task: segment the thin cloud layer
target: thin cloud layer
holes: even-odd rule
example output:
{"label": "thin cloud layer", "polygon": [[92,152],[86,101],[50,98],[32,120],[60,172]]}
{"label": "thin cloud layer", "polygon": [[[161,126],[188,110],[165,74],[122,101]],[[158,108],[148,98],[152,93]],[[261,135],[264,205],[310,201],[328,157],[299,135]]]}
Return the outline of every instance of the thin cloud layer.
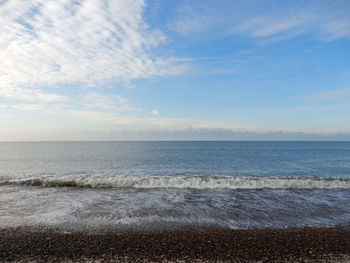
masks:
{"label": "thin cloud layer", "polygon": [[0,96],[24,100],[51,101],[64,100],[63,96],[44,91],[45,86],[53,87],[61,84],[84,83],[91,86],[111,81],[126,81],[134,79],[173,75],[178,73],[182,69],[174,64],[175,60],[154,56],[152,50],[165,41],[165,37],[160,31],[150,30],[143,20],[142,14],[145,4],[143,0],[112,0],[108,1],[88,0],[83,1],[65,0],[61,1],[49,0],[36,0],[32,1],[12,0],[0,3]]}
{"label": "thin cloud layer", "polygon": [[349,99],[350,97],[350,88],[347,88],[343,89],[327,91],[317,94],[311,97],[311,99],[326,100],[334,100],[345,99]]}
{"label": "thin cloud layer", "polygon": [[142,109],[138,107],[137,108],[128,106],[128,100],[125,98],[121,96],[117,95],[104,95],[94,92],[89,92],[86,97],[86,107],[89,108],[97,108],[109,110],[120,111],[134,111],[138,112],[142,111]]}
{"label": "thin cloud layer", "polygon": [[302,16],[286,17],[283,16],[279,17],[259,17],[253,18],[240,24],[234,28],[233,32],[238,33],[247,34],[255,38],[264,38],[278,36],[284,36],[284,38],[289,38],[304,32],[308,29],[307,23],[309,22],[310,18],[306,16]]}
{"label": "thin cloud layer", "polygon": [[143,123],[144,124],[160,126],[167,127],[173,127],[181,125],[189,120],[177,118],[168,118],[146,117],[147,118],[128,116],[121,116],[117,113],[113,112],[95,111],[78,110],[74,110],[69,113],[75,117],[86,121],[104,124],[109,124],[126,125]]}
{"label": "thin cloud layer", "polygon": [[240,34],[247,35],[253,38],[264,39],[269,39],[273,41],[285,40],[307,33],[313,34],[318,40],[325,41],[330,41],[345,38],[350,38],[350,19],[343,14],[344,18],[342,19],[336,19],[336,14],[332,17],[327,17],[325,13],[319,16],[309,15],[302,12],[300,14],[292,16],[288,14],[280,15],[280,17],[259,16],[248,20],[238,25],[233,27],[232,34]]}
{"label": "thin cloud layer", "polygon": [[195,34],[200,34],[212,37],[221,37],[224,35],[244,36],[256,39],[268,40],[272,42],[289,39],[305,34],[322,41],[331,41],[346,38],[350,38],[350,5],[348,1],[330,1],[326,0],[318,1],[295,1],[277,4],[272,1],[256,1],[254,0],[245,2],[224,0],[219,2],[199,1],[193,0],[190,7],[187,2],[181,6],[175,14],[173,22],[167,27],[182,36],[189,36]]}

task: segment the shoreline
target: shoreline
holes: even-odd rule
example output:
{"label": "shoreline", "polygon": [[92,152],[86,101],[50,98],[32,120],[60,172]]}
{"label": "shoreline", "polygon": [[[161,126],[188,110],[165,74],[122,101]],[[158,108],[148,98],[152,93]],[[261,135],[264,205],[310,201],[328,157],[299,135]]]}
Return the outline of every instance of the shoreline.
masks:
{"label": "shoreline", "polygon": [[186,229],[150,231],[139,231],[94,233],[80,232],[65,233],[54,230],[38,230],[27,228],[2,228],[0,232],[0,262],[7,262],[153,262],[350,262],[350,228],[302,228],[280,229],[237,230],[218,228]]}

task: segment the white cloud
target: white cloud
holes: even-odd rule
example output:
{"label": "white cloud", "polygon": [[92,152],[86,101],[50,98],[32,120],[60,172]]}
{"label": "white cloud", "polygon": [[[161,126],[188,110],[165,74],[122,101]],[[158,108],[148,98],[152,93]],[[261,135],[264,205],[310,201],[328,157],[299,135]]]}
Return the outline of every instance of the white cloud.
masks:
{"label": "white cloud", "polygon": [[11,107],[12,109],[28,111],[40,110],[43,109],[43,105],[37,104],[14,104],[16,105],[11,105]]}
{"label": "white cloud", "polygon": [[120,116],[113,112],[92,111],[76,110],[70,112],[72,116],[82,119],[94,122],[104,123],[115,124],[120,124],[124,125],[133,123],[139,121],[139,118],[131,117],[126,117]]}
{"label": "white cloud", "polygon": [[124,126],[129,127],[131,126],[145,129],[145,127],[154,128],[161,127],[167,129],[175,129],[175,130],[191,128],[192,129],[222,129],[242,131],[266,132],[267,131],[293,131],[282,127],[267,127],[255,125],[251,125],[240,123],[233,123],[209,121],[201,121],[192,119],[178,118],[163,118],[158,116],[150,117],[122,116],[115,112],[110,111],[84,110],[73,110],[69,112],[71,116],[93,123],[98,123],[102,124]]}
{"label": "white cloud", "polygon": [[[38,89],[24,88],[9,86],[5,87],[0,84],[0,96],[9,98],[13,98],[26,101],[31,101],[33,100],[38,101],[51,102],[64,101],[68,99],[64,96],[56,94],[43,92]],[[0,76],[0,80],[1,82],[1,78]]]}
{"label": "white cloud", "polygon": [[115,95],[108,95],[110,96],[100,94],[95,92],[91,92],[87,94],[86,98],[87,104],[86,102],[86,107],[90,108],[94,108],[107,109],[119,111],[138,111],[138,112],[142,111],[142,109],[138,107],[130,107],[128,104],[128,100],[125,98],[121,96]]}
{"label": "white cloud", "polygon": [[152,109],[149,113],[153,115],[160,115],[160,112],[156,109]]}
{"label": "white cloud", "polygon": [[90,122],[95,122],[107,124],[125,125],[134,124],[146,124],[160,126],[168,127],[175,126],[179,124],[184,124],[188,120],[176,118],[159,118],[157,117],[145,118],[129,116],[129,117],[119,115],[114,112],[96,111],[73,110],[69,112],[73,116],[80,119],[86,120]]}
{"label": "white cloud", "polygon": [[16,103],[18,104],[0,104],[0,109],[14,110],[23,111],[40,111],[46,113],[53,113],[62,112],[62,109],[67,106],[66,105],[57,103],[54,104],[50,103],[42,103],[38,104],[28,103],[20,103],[22,104]]}
{"label": "white cloud", "polygon": [[26,100],[34,100],[51,101],[62,100],[61,96],[43,91],[43,86],[54,86],[67,83],[85,83],[93,85],[110,81],[117,81],[173,75],[181,72],[182,67],[176,64],[178,60],[159,57],[152,55],[152,49],[165,41],[165,36],[157,30],[150,30],[143,20],[142,14],[145,6],[144,0],[109,0],[105,1],[93,0],[78,1],[70,0],[36,0],[30,1],[13,0],[3,2],[0,7],[0,96],[11,97]]}

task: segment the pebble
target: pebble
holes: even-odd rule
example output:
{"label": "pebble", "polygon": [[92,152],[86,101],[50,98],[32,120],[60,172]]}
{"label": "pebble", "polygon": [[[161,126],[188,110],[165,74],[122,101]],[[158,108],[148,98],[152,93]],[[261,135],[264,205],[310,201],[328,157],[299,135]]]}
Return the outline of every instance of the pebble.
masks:
{"label": "pebble", "polygon": [[237,230],[208,228],[202,229],[188,229],[153,231],[140,231],[97,233],[77,232],[66,233],[53,230],[40,231],[33,229],[20,228],[14,229],[0,229],[0,262],[350,262],[350,228],[307,228],[285,229]]}

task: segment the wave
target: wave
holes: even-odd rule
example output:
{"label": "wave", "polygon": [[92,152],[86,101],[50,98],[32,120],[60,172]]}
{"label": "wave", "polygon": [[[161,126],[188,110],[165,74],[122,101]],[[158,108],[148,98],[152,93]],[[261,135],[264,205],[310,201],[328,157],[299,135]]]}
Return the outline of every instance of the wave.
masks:
{"label": "wave", "polygon": [[15,180],[3,182],[1,184],[13,184],[48,187],[75,187],[98,188],[180,188],[184,189],[188,188],[197,189],[350,189],[350,178],[331,178],[309,177],[277,177],[221,176],[128,176],[102,177],[88,176],[82,177],[76,176],[52,177],[45,177]]}

